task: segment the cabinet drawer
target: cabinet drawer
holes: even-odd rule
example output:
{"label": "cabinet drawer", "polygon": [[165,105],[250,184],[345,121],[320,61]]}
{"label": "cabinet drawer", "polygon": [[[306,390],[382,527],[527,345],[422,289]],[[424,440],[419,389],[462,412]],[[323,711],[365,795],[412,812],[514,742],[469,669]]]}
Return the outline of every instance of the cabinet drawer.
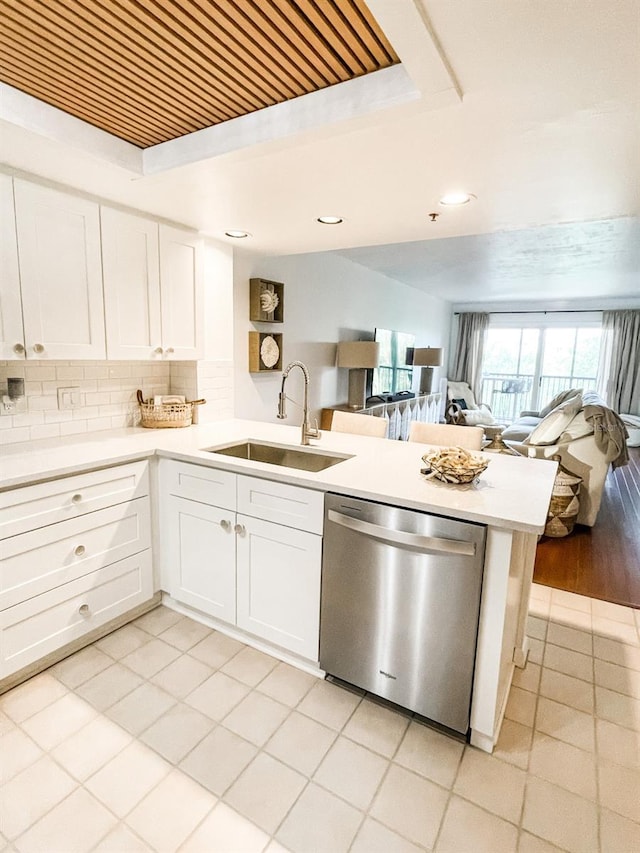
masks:
{"label": "cabinet drawer", "polygon": [[226,471],[181,462],[161,460],[161,478],[162,488],[165,494],[170,494],[213,506],[225,508],[235,511],[236,501],[236,483],[237,475]]}
{"label": "cabinet drawer", "polygon": [[321,535],[323,527],[324,493],[286,484],[244,476],[238,476],[238,512],[254,517],[281,524]]}
{"label": "cabinet drawer", "polygon": [[144,550],[150,547],[150,521],[149,498],[144,497],[112,507],[6,539],[1,546],[2,558],[0,565],[0,610],[94,571],[102,567]]}
{"label": "cabinet drawer", "polygon": [[10,490],[0,494],[0,538],[9,537],[61,521],[76,518],[97,510],[149,494],[148,462],[142,461],[62,478],[48,482]]}
{"label": "cabinet drawer", "polygon": [[138,554],[42,594],[5,610],[0,613],[0,678],[6,677],[146,601],[153,596],[151,552],[147,550]]}

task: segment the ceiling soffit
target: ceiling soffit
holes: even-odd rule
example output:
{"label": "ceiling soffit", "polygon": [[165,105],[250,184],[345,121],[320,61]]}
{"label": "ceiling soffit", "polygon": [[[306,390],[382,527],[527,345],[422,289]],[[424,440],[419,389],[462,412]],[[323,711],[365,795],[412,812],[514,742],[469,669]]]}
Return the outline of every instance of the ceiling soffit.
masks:
{"label": "ceiling soffit", "polygon": [[6,83],[137,146],[146,148],[399,63],[398,57],[362,0],[130,0],[0,0],[3,25],[0,35],[0,78]]}

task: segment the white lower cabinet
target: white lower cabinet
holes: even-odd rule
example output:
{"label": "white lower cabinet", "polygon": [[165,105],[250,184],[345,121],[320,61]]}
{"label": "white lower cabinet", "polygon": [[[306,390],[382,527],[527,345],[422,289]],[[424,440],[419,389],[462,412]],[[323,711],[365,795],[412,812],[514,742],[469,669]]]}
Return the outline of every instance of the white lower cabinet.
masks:
{"label": "white lower cabinet", "polygon": [[203,612],[227,622],[234,623],[236,608],[236,588],[235,565],[236,555],[235,512],[172,495],[166,499],[170,526],[165,557],[171,568],[170,593],[174,598]]}
{"label": "white lower cabinet", "polygon": [[122,617],[150,600],[154,593],[151,541],[148,462],[140,461],[13,489],[0,494],[0,546],[3,558],[0,567],[0,679],[19,677],[22,668],[52,663],[47,658],[116,618]]}
{"label": "white lower cabinet", "polygon": [[[164,587],[174,599],[307,659],[318,661],[323,496],[320,492],[176,461],[160,460],[161,526]],[[295,518],[290,506],[301,507],[299,523],[302,529],[272,521],[273,517]],[[247,494],[259,495],[259,500],[246,501]],[[251,516],[237,509],[251,509]]]}
{"label": "white lower cabinet", "polygon": [[320,536],[274,523],[240,515],[238,519],[237,554],[237,625],[244,630],[314,661],[318,659],[319,647],[319,616],[322,540]]}

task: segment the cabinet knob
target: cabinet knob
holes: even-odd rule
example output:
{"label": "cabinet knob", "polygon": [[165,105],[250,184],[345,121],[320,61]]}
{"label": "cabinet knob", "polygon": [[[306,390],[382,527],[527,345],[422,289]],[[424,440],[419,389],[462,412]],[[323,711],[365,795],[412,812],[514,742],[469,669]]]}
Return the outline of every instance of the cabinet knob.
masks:
{"label": "cabinet knob", "polygon": [[74,555],[79,557],[83,556],[86,552],[86,550],[85,546],[80,544],[74,549]]}
{"label": "cabinet knob", "polygon": [[246,533],[246,528],[241,524],[236,524],[235,523],[234,528],[235,533],[242,536]]}
{"label": "cabinet knob", "polygon": [[163,349],[162,347],[158,347],[154,349],[154,354],[158,355],[162,355],[163,353]]}
{"label": "cabinet knob", "polygon": [[40,354],[45,352],[45,348],[42,344],[38,343],[37,343],[33,345],[33,349],[35,353]]}
{"label": "cabinet knob", "polygon": [[172,347],[170,347],[166,349],[166,353],[169,354],[173,354],[174,352],[174,348]]}
{"label": "cabinet knob", "polygon": [[84,604],[79,607],[79,614],[83,616],[88,616],[90,613],[89,605],[88,604]]}
{"label": "cabinet knob", "polygon": [[82,495],[79,493],[73,495],[71,499],[72,503],[76,505],[80,503],[82,499]]}
{"label": "cabinet knob", "polygon": [[229,531],[231,528],[231,522],[228,520],[224,519],[220,521],[220,525],[225,531]]}
{"label": "cabinet knob", "polygon": [[13,348],[13,352],[19,355],[23,355],[25,352],[25,348],[23,344],[21,343],[16,343]]}

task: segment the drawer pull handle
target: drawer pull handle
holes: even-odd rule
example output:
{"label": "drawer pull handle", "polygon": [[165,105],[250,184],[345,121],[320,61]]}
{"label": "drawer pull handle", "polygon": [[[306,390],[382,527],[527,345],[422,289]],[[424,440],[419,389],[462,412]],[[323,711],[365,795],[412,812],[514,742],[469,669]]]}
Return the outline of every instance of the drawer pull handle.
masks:
{"label": "drawer pull handle", "polygon": [[231,529],[231,522],[228,520],[224,519],[220,521],[220,526],[221,526],[223,530],[228,531]]}
{"label": "drawer pull handle", "polygon": [[72,496],[71,500],[73,504],[78,504],[80,503],[82,499],[82,495],[78,493]]}
{"label": "drawer pull handle", "polygon": [[21,355],[25,353],[25,347],[20,343],[16,343],[13,348],[13,352],[16,354]]}
{"label": "drawer pull handle", "polygon": [[236,534],[240,535],[244,535],[246,532],[246,528],[241,524],[235,524],[234,526],[234,530]]}
{"label": "drawer pull handle", "polygon": [[174,352],[174,348],[172,347],[170,347],[166,349],[166,353],[169,354],[173,354]]}
{"label": "drawer pull handle", "polygon": [[154,354],[158,355],[162,355],[163,353],[163,349],[162,347],[158,347],[154,349]]}
{"label": "drawer pull handle", "polygon": [[33,345],[33,349],[35,353],[39,354],[44,353],[45,349],[45,348],[42,344],[38,343],[37,343]]}
{"label": "drawer pull handle", "polygon": [[79,608],[79,614],[83,616],[88,616],[90,613],[89,605],[87,604],[82,604]]}
{"label": "drawer pull handle", "polygon": [[84,545],[78,545],[74,550],[74,555],[80,557],[84,555],[86,551],[86,549]]}

